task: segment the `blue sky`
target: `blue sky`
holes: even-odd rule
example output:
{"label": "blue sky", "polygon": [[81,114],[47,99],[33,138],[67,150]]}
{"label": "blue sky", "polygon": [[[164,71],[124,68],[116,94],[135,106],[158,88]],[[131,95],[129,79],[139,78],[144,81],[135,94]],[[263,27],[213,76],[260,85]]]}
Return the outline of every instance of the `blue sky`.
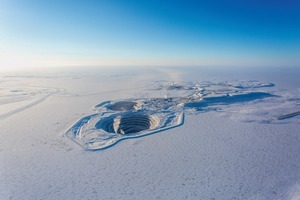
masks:
{"label": "blue sky", "polygon": [[296,0],[260,0],[235,0],[223,1],[219,0],[201,1],[187,0],[183,1],[173,0],[79,0],[1,0],[0,5],[0,67],[51,66],[76,65],[94,65],[98,66],[113,65],[144,65],[215,66],[300,66],[300,2]]}

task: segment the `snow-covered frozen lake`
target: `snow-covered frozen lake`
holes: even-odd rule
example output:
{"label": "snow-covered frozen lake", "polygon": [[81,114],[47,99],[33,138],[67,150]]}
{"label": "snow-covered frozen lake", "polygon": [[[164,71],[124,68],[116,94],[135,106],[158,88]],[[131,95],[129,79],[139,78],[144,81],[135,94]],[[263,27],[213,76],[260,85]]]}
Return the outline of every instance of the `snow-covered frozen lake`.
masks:
{"label": "snow-covered frozen lake", "polygon": [[171,67],[163,68],[91,68],[59,69],[19,72],[0,72],[0,199],[73,199],[222,199],[300,199],[300,82],[299,78],[300,68],[284,68],[220,69],[207,69]]}

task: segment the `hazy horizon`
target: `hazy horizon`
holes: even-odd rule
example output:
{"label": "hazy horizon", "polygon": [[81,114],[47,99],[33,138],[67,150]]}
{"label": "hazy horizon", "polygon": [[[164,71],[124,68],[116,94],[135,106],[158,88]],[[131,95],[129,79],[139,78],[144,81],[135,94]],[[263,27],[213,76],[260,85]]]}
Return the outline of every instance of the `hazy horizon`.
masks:
{"label": "hazy horizon", "polygon": [[238,66],[242,67],[257,66],[300,66],[300,3],[296,1],[258,1],[244,2],[231,0],[226,2],[217,0],[208,2],[190,0],[186,1],[122,1],[118,0],[106,1],[69,1],[5,0],[0,2],[0,43],[0,66],[1,70],[14,68],[18,70],[33,67],[70,66],[175,66]]}

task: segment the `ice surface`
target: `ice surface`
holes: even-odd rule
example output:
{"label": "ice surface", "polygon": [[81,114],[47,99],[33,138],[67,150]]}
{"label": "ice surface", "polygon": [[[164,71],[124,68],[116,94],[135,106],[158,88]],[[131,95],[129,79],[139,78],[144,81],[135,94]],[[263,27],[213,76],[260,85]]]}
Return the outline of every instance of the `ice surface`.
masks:
{"label": "ice surface", "polygon": [[27,82],[24,86],[22,83],[18,82],[14,82],[10,79],[6,78],[7,82],[0,84],[0,119],[8,117],[40,103],[46,99],[50,96],[60,91],[59,89],[39,86],[30,86]]}
{"label": "ice surface", "polygon": [[[299,114],[279,121],[277,117],[299,112],[300,92],[299,69],[244,69],[240,71],[227,69],[213,70],[204,70],[186,67],[165,69],[157,68],[114,69],[102,68],[93,69],[83,68],[79,70],[74,68],[25,73],[0,74],[1,98],[7,102],[0,105],[2,114],[18,109],[17,111],[0,119],[0,200],[57,199],[73,200],[92,199],[245,199],[271,199],[290,200],[299,199],[300,191],[300,153]],[[127,137],[131,135],[139,138],[125,140],[102,151],[85,151],[84,148],[98,148],[101,134],[105,132],[110,133],[112,137]],[[175,123],[181,113],[184,124],[158,132],[159,127],[166,125]],[[152,135],[144,137],[136,136],[145,134],[154,131]],[[66,130],[72,130],[70,135],[71,141],[66,135]],[[26,99],[22,97],[21,90],[26,92]],[[138,124],[131,123],[138,119]],[[14,96],[7,100],[10,94]],[[45,97],[42,101],[34,102]]]}

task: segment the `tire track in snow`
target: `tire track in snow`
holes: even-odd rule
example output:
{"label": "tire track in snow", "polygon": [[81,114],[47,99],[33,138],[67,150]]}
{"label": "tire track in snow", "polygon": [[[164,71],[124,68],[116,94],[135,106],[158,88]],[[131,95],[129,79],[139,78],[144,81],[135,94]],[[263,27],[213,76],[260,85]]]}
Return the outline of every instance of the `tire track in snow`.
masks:
{"label": "tire track in snow", "polygon": [[51,93],[35,101],[25,105],[13,110],[6,113],[0,115],[0,120],[1,120],[16,114],[30,108],[31,107],[32,107],[42,102],[52,95],[56,93],[57,92],[52,92],[54,93]]}

